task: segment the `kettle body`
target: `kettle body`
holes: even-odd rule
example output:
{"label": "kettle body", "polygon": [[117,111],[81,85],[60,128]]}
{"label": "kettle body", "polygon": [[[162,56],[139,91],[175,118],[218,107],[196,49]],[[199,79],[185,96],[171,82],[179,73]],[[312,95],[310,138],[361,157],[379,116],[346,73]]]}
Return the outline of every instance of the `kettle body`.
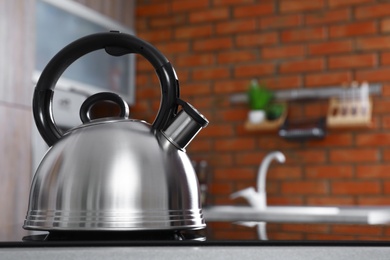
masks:
{"label": "kettle body", "polygon": [[[185,152],[178,149],[163,137],[159,137],[163,142],[157,142],[147,123],[140,121],[129,123],[127,119],[94,123],[73,130],[71,134],[63,136],[48,152],[42,161],[33,180],[30,201],[30,210],[24,226],[29,229],[50,230],[133,230],[195,229],[205,226],[198,197],[199,192],[196,176],[190,161]],[[147,149],[137,151],[132,148],[145,146]],[[132,133],[130,139],[127,133]]]}
{"label": "kettle body", "polygon": [[[67,46],[51,60],[41,75],[34,93],[33,106],[34,117],[39,131],[50,147],[40,164],[34,176],[31,188],[27,214],[23,228],[31,230],[64,231],[116,231],[200,229],[205,227],[200,201],[198,181],[191,163],[185,151],[185,147],[208,121],[187,103],[179,99],[178,82],[174,70],[163,55],[149,44],[133,36],[114,32],[87,36]],[[153,124],[134,119],[128,119],[128,107],[120,97],[112,93],[104,93],[92,96],[85,101],[80,110],[80,114],[83,124],[63,134],[57,129],[51,111],[53,90],[56,82],[65,69],[75,60],[87,53],[104,47],[107,53],[114,55],[123,55],[129,53],[139,53],[150,61],[155,68],[160,81],[163,96],[158,114]],[[92,105],[101,99],[116,102],[121,108],[120,118],[96,119],[92,121],[89,117],[89,111]],[[183,109],[177,113],[179,104]]]}

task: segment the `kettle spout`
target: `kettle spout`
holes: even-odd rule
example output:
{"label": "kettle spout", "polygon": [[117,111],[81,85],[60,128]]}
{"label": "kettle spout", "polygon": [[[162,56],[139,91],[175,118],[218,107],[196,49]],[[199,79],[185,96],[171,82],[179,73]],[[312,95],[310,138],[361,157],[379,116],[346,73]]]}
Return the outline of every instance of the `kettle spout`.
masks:
{"label": "kettle spout", "polygon": [[193,106],[186,102],[179,99],[178,102],[182,107],[182,109],[176,116],[166,129],[162,131],[163,136],[179,149],[185,149],[185,148],[199,132],[200,130],[208,125],[208,120],[193,107]]}

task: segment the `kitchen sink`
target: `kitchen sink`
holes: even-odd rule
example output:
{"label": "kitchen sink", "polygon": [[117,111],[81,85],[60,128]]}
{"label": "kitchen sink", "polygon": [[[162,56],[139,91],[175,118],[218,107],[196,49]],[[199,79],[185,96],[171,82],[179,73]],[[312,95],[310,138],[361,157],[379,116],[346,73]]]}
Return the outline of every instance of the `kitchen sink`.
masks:
{"label": "kitchen sink", "polygon": [[248,206],[220,205],[222,206],[210,206],[202,208],[206,222],[220,221],[233,222],[237,221],[244,222],[261,222],[298,223],[340,223],[363,224],[377,225],[390,223],[390,206],[385,206],[381,207],[375,206],[353,206],[337,207],[315,206],[268,206],[263,209],[258,209]]}

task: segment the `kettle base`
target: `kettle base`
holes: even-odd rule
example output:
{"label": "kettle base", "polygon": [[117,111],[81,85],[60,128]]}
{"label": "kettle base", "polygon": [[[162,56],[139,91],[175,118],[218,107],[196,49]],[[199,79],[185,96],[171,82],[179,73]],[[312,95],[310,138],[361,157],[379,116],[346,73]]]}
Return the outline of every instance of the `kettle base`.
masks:
{"label": "kettle base", "polygon": [[171,210],[167,213],[166,211],[160,212],[155,211],[145,212],[113,211],[62,211],[58,210],[54,211],[38,210],[28,212],[23,228],[29,230],[56,231],[126,231],[181,230],[193,230],[205,228],[206,225],[203,216],[202,209],[197,210]]}
{"label": "kettle base", "polygon": [[205,241],[206,239],[204,230],[167,230],[163,231],[159,230],[160,231],[50,231],[49,234],[39,235],[35,235],[27,236],[23,237],[23,241],[185,241],[183,240],[192,241]]}

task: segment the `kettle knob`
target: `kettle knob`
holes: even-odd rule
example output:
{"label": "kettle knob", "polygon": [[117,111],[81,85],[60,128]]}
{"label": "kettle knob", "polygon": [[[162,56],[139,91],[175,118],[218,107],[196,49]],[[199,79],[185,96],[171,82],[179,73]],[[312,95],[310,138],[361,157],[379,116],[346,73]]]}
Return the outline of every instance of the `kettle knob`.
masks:
{"label": "kettle knob", "polygon": [[115,103],[119,106],[120,110],[119,118],[120,117],[126,119],[129,117],[129,109],[128,105],[124,99],[123,99],[118,95],[114,93],[110,92],[100,92],[89,97],[85,100],[81,106],[79,115],[82,122],[85,123],[92,121],[90,113],[92,108],[97,102],[102,101],[110,101]]}

